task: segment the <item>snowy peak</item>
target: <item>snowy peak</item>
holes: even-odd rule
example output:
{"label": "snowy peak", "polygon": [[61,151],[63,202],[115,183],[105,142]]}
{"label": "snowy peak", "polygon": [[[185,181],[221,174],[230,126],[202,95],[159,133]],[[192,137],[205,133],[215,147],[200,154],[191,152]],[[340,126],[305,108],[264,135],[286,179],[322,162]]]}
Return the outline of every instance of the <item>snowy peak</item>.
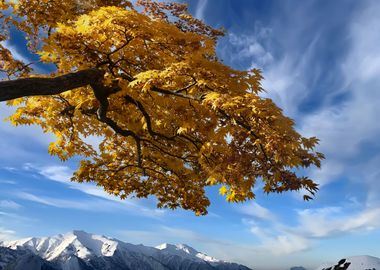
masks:
{"label": "snowy peak", "polygon": [[52,237],[34,238],[28,238],[4,243],[3,246],[13,249],[21,248],[22,249],[27,249],[47,260],[53,260],[59,257],[76,256],[83,259],[93,256],[112,256],[117,248],[118,244],[118,241],[102,236],[90,234],[80,230],[67,233],[63,235],[60,234]]}
{"label": "snowy peak", "polygon": [[[87,251],[92,255],[101,256],[112,256],[117,248],[119,243],[117,240],[103,236],[91,234],[87,233],[83,231],[72,231],[74,232],[67,234],[75,238],[74,242]],[[78,256],[82,258],[84,257]]]}
{"label": "snowy peak", "polygon": [[164,243],[156,247],[157,249],[169,252],[173,252],[184,253],[190,255],[195,255],[199,252],[194,249],[191,247],[184,244],[178,244],[174,245],[172,244]]}
{"label": "snowy peak", "polygon": [[324,264],[317,268],[317,270],[329,270],[333,269],[346,270],[371,270],[375,269],[379,270],[380,268],[380,259],[375,257],[364,255],[362,256],[355,256],[344,258],[340,260],[335,263],[328,263]]}
{"label": "snowy peak", "polygon": [[177,255],[183,257],[187,257],[194,260],[200,260],[208,262],[212,262],[217,263],[223,261],[214,258],[203,253],[199,252],[193,248],[187,245],[183,244],[178,244],[174,245],[165,243],[155,247],[158,249],[162,251],[167,252],[173,255]]}

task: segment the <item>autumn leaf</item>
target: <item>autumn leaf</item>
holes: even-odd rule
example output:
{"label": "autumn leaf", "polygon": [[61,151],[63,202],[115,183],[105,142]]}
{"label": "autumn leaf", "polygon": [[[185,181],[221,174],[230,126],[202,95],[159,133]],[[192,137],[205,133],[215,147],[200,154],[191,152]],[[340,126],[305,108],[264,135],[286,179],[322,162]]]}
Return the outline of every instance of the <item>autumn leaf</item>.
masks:
{"label": "autumn leaf", "polygon": [[[280,108],[271,100],[263,97],[261,84],[263,77],[259,69],[236,70],[219,60],[215,51],[218,39],[225,32],[213,28],[194,18],[183,4],[140,0],[138,9],[131,1],[119,0],[105,1],[97,0],[89,1],[63,0],[51,5],[51,1],[21,0],[11,6],[0,0],[0,69],[4,79],[0,83],[0,100],[18,109],[7,119],[14,125],[39,125],[44,131],[55,134],[57,140],[50,144],[48,151],[63,160],[79,155],[82,159],[71,180],[79,182],[94,182],[106,191],[123,199],[133,196],[140,198],[155,196],[159,207],[189,209],[198,215],[206,213],[210,202],[205,190],[207,186],[220,185],[219,193],[230,202],[239,202],[255,198],[254,187],[258,181],[263,181],[263,189],[266,193],[306,190],[305,200],[311,199],[319,188],[314,182],[299,173],[298,168],[319,167],[324,155],[315,151],[319,139],[304,137],[295,130],[293,120],[285,116]],[[18,60],[1,43],[9,38],[8,27],[15,27],[28,38],[30,53],[38,53],[40,60],[57,68],[50,74],[40,74],[25,63]],[[99,138],[100,144],[94,147],[85,142],[90,135]]]}

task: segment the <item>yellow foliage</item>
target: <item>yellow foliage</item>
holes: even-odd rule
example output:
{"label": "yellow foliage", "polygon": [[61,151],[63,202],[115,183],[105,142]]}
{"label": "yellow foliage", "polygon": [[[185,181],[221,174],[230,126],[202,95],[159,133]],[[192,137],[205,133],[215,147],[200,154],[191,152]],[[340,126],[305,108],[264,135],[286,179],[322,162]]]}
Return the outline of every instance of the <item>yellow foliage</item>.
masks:
{"label": "yellow foliage", "polygon": [[[258,180],[264,181],[264,191],[269,193],[305,189],[313,195],[318,187],[312,180],[294,173],[294,169],[300,167],[319,166],[323,155],[314,151],[318,138],[305,138],[295,131],[293,121],[285,116],[271,100],[260,97],[262,76],[260,70],[239,71],[225,65],[216,57],[215,50],[217,38],[224,33],[207,25],[189,15],[182,4],[157,3],[149,0],[138,0],[137,4],[142,5],[146,13],[141,13],[127,0],[90,0],[86,1],[66,0],[57,1],[19,0],[17,5],[13,5],[13,21],[1,10],[7,8],[4,1],[0,2],[0,20],[6,25],[12,23],[29,37],[31,44],[30,50],[35,52],[38,48],[41,61],[55,65],[57,69],[53,74],[44,76],[55,76],[96,67],[104,72],[103,85],[108,91],[104,100],[94,95],[93,88],[89,86],[76,88],[58,95],[29,97],[8,101],[9,105],[19,107],[9,119],[13,124],[36,124],[41,126],[45,132],[54,132],[58,140],[49,146],[49,152],[64,160],[76,155],[84,157],[73,177],[74,182],[94,182],[110,193],[125,198],[129,196],[144,197],[155,195],[158,200],[158,207],[181,208],[192,210],[197,214],[206,214],[210,203],[205,193],[205,186],[222,185],[218,192],[230,202],[239,202],[254,198],[253,188]],[[0,69],[6,69],[9,75],[16,78],[31,76],[0,43]],[[100,139],[99,150],[95,151],[84,139],[89,136],[96,136]],[[99,109],[106,100],[108,110],[102,115]],[[0,35],[0,40],[7,39],[6,34]]]}
{"label": "yellow foliage", "polygon": [[227,190],[226,186],[222,186],[219,190],[219,193],[223,196],[228,192],[228,188]]}

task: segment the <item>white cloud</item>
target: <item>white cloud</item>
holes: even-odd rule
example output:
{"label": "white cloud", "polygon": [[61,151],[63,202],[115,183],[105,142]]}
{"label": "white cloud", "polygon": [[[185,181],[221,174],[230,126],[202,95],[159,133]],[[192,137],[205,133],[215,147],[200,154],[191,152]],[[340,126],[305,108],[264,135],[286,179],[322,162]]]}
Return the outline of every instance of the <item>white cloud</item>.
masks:
{"label": "white cloud", "polygon": [[345,222],[344,218],[342,215],[342,209],[338,207],[325,207],[323,208],[315,209],[311,209],[301,210],[297,212],[299,224],[295,227],[294,231],[306,237],[315,238],[321,238],[331,236],[338,233],[341,224]]}
{"label": "white cloud", "polygon": [[[19,239],[20,238],[18,234],[18,232],[16,232],[16,228],[18,228],[32,225],[36,220],[37,219],[32,219],[27,217],[24,215],[20,215],[10,212],[5,212],[1,210],[0,211],[0,242],[3,241]],[[14,210],[12,209],[7,209],[10,210]]]}
{"label": "white cloud", "polygon": [[[370,148],[379,147],[378,138],[380,134],[380,126],[377,119],[380,114],[380,79],[378,75],[380,71],[380,33],[374,30],[380,28],[380,19],[378,15],[380,4],[375,1],[368,1],[366,7],[357,12],[350,25],[350,30],[348,41],[350,45],[349,52],[342,63],[342,69],[343,79],[341,87],[337,92],[346,94],[349,98],[345,103],[338,106],[334,105],[324,107],[314,114],[306,116],[303,120],[302,133],[309,135],[313,134],[321,139],[320,149],[326,154],[327,160],[323,163],[321,178],[316,178],[320,182],[325,184],[337,179],[336,175],[349,174],[354,175],[348,178],[355,182],[358,176],[363,185],[367,185],[369,192],[374,189],[379,191],[372,176],[378,173],[378,163],[380,155],[373,149],[370,157],[359,159],[359,157],[367,155],[372,150],[363,147],[367,144]],[[371,200],[380,200],[379,193],[373,194]],[[313,172],[317,176],[321,173]],[[349,160],[355,161],[349,164]],[[380,175],[376,175],[378,180]]]}
{"label": "white cloud", "polygon": [[204,15],[208,2],[208,0],[199,0],[197,5],[196,8],[195,13],[195,17],[201,20],[204,20]]}
{"label": "white cloud", "polygon": [[[350,32],[351,50],[349,55],[343,64],[342,67],[348,82],[354,82],[357,80],[364,81],[368,81],[374,78],[377,79],[380,68],[380,57],[378,43],[380,39],[380,34],[377,30],[380,24],[380,19],[378,15],[380,8],[380,3],[377,1],[367,1],[365,6],[352,20],[350,26]],[[368,89],[364,91],[371,91]]]}
{"label": "white cloud", "polygon": [[301,235],[311,238],[327,238],[352,233],[359,231],[366,231],[371,229],[380,227],[380,208],[365,208],[358,212],[354,212],[338,207],[326,207],[317,209],[298,211],[298,218],[299,224],[294,231]]}
{"label": "white cloud", "polygon": [[31,219],[21,215],[19,215],[12,213],[0,211],[0,215],[1,219],[0,220],[4,218],[3,217],[9,218],[13,220],[16,220],[24,222],[28,221],[32,220]]}
{"label": "white cloud", "polygon": [[263,44],[268,38],[271,29],[255,26],[255,32],[251,35],[238,35],[233,33],[229,33],[227,37],[228,38],[228,42],[227,46],[233,46],[237,52],[232,55],[229,49],[222,50],[223,57],[231,58],[230,61],[246,59],[245,60],[252,60],[251,67],[265,67],[271,64],[274,60],[273,56],[269,50],[265,48]]}
{"label": "white cloud", "polygon": [[3,184],[15,185],[17,183],[15,181],[9,180],[0,180],[0,183]]}
{"label": "white cloud", "polygon": [[3,241],[14,240],[16,237],[16,232],[12,230],[7,229],[3,227],[0,227],[0,242]]}
{"label": "white cloud", "polygon": [[246,215],[255,217],[260,219],[267,220],[275,222],[276,221],[276,217],[269,209],[262,206],[256,202],[252,201],[252,202],[247,203],[240,207],[239,210],[241,213]]}
{"label": "white cloud", "polygon": [[[317,150],[324,153],[326,157],[322,164],[322,169],[314,168],[308,172],[311,178],[321,185],[322,189],[320,193],[324,192],[323,187],[334,181],[341,181],[345,179],[356,183],[358,178],[368,190],[368,200],[380,202],[380,189],[376,184],[380,176],[378,165],[380,154],[373,150],[369,157],[359,159],[371,151],[371,148],[379,147],[380,126],[377,119],[380,114],[380,50],[380,32],[374,30],[380,28],[380,18],[377,14],[380,10],[380,4],[375,1],[367,1],[357,9],[348,24],[348,36],[343,36],[349,49],[342,60],[338,57],[335,61],[341,61],[341,66],[331,68],[318,58],[322,52],[319,46],[325,42],[326,37],[323,31],[315,26],[315,18],[306,18],[305,14],[314,6],[307,4],[297,7],[291,19],[291,31],[280,32],[279,28],[263,27],[255,26],[250,35],[234,34],[229,35],[229,43],[238,53],[239,59],[251,59],[251,67],[262,67],[264,76],[263,87],[268,91],[262,95],[271,98],[284,110],[285,114],[295,119],[299,132],[305,136],[316,136],[321,140]],[[318,91],[323,91],[323,95],[317,94],[314,111],[301,113],[300,108]],[[257,59],[266,54],[270,54],[273,58],[268,63]],[[275,53],[270,46],[277,42],[282,53]],[[298,45],[295,40],[310,40],[309,44]],[[304,31],[309,28],[316,30],[312,33]],[[232,57],[222,52],[223,57]],[[344,94],[344,98],[336,97]]]}
{"label": "white cloud", "polygon": [[296,233],[291,232],[278,227],[278,223],[273,224],[273,226],[268,226],[267,224],[263,226],[253,220],[245,219],[244,218],[243,222],[248,225],[251,233],[256,236],[260,242],[259,246],[254,247],[261,252],[269,253],[278,256],[283,255],[287,255],[292,253],[306,250],[310,248],[312,244],[310,240],[303,236]]}
{"label": "white cloud", "polygon": [[310,178],[314,180],[319,184],[319,188],[321,188],[325,185],[337,179],[337,177],[342,175],[343,172],[344,174],[344,164],[341,162],[333,160],[330,160],[328,155],[327,160],[323,161],[323,166],[320,168],[311,170],[310,174]]}
{"label": "white cloud", "polygon": [[263,243],[261,248],[274,255],[278,256],[282,255],[286,255],[297,252],[308,250],[311,246],[310,241],[306,238],[295,234],[291,234],[282,234],[275,236],[265,237],[261,237]]}
{"label": "white cloud", "polygon": [[4,47],[10,51],[14,59],[18,60],[26,64],[29,64],[30,69],[31,68],[37,73],[41,74],[46,73],[46,72],[47,71],[40,67],[42,66],[37,66],[36,63],[38,61],[32,61],[31,57],[31,54],[26,54],[20,51],[17,47],[17,46],[12,45],[8,40],[6,41],[4,41],[0,42]]}
{"label": "white cloud", "polygon": [[105,212],[118,210],[118,211],[122,210],[122,205],[103,200],[86,200],[64,199],[60,199],[44,196],[40,196],[42,195],[37,196],[33,194],[25,192],[18,192],[13,194],[20,199],[38,203],[45,205],[54,207],[59,208],[74,209],[78,210],[95,211],[101,211]]}
{"label": "white cloud", "polygon": [[[264,79],[262,83],[263,87],[267,92],[263,94],[264,97],[268,97],[274,100],[278,106],[279,106],[284,110],[285,114],[293,118],[298,118],[299,105],[304,101],[308,94],[308,90],[311,88],[308,84],[309,73],[314,72],[310,67],[310,63],[313,61],[316,45],[319,39],[319,35],[316,35],[307,47],[301,52],[295,53],[287,52],[280,58],[271,61],[269,65],[263,67],[263,71]],[[263,65],[253,62],[252,67],[258,64],[261,68]]]}
{"label": "white cloud", "polygon": [[281,256],[308,250],[316,246],[317,240],[342,237],[345,235],[349,235],[366,232],[380,228],[380,207],[376,208],[365,208],[354,211],[346,207],[333,207],[329,206],[314,209],[296,210],[295,225],[287,225],[278,220],[270,225],[261,223],[251,219],[244,219],[243,222],[249,229],[252,234],[261,242],[256,248],[262,252],[267,252],[277,256]]}
{"label": "white cloud", "polygon": [[2,164],[6,167],[14,167],[21,162],[24,162],[41,159],[41,156],[37,155],[24,147],[26,146],[41,147],[41,149],[45,149],[46,154],[49,142],[55,141],[55,136],[50,133],[43,133],[41,128],[37,126],[19,126],[15,127],[8,122],[2,121],[14,113],[15,109],[6,105],[4,102],[0,102],[0,121],[2,122],[0,126],[0,153],[8,153],[5,155],[1,155],[0,158]]}
{"label": "white cloud", "polygon": [[22,206],[21,205],[11,200],[0,200],[0,208],[12,209],[16,210],[14,209],[18,209]]}
{"label": "white cloud", "polygon": [[73,172],[69,167],[65,166],[58,166],[54,165],[50,166],[44,166],[40,167],[36,166],[33,164],[29,163],[25,163],[22,167],[24,170],[29,171],[34,171],[48,179],[67,184],[70,184],[70,180],[73,174]]}
{"label": "white cloud", "polygon": [[10,51],[14,59],[24,62],[24,63],[28,63],[32,62],[28,57],[23,54],[20,53],[15,46],[11,45],[9,41],[3,41],[5,42],[0,42],[0,44]]}
{"label": "white cloud", "polygon": [[70,168],[66,166],[53,165],[45,166],[38,166],[34,164],[30,163],[26,163],[22,166],[24,170],[34,172],[46,178],[47,179],[51,180],[67,185],[73,189],[79,190],[87,194],[113,201],[120,201],[118,198],[107,193],[99,187],[90,184],[82,183],[75,183],[70,180],[73,175],[74,171]]}
{"label": "white cloud", "polygon": [[[41,197],[32,196],[27,196],[28,199],[48,205],[58,207],[66,206],[62,208],[86,209],[91,210],[90,208],[95,209],[94,205],[101,204],[102,201],[108,206],[112,209],[126,210],[138,215],[156,218],[162,217],[166,212],[166,210],[146,206],[141,203],[139,199],[133,199],[129,198],[123,200],[104,191],[103,189],[92,184],[82,183],[78,183],[70,181],[74,171],[68,167],[64,166],[58,166],[54,165],[50,166],[37,166],[31,163],[27,163],[22,166],[24,170],[36,173],[50,180],[58,182],[67,185],[69,188],[74,189],[103,200],[101,201],[97,200],[87,201],[83,203],[77,201],[67,200],[61,201],[50,198],[41,199]],[[92,205],[91,207],[86,207],[87,204]],[[107,200],[112,203],[107,204]]]}

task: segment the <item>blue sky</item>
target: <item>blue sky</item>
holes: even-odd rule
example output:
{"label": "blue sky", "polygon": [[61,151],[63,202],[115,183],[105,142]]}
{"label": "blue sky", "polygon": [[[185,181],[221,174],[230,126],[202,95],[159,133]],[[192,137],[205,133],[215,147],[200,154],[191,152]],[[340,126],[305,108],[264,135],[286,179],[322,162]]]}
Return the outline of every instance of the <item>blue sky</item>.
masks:
{"label": "blue sky", "polygon": [[[227,204],[212,187],[208,191],[212,200],[209,216],[196,218],[192,213],[181,210],[156,210],[154,200],[129,200],[121,202],[92,185],[71,183],[69,179],[78,159],[63,163],[47,154],[47,146],[54,138],[48,134],[43,134],[38,127],[13,127],[4,121],[0,125],[0,226],[0,240],[13,239],[30,236],[45,236],[78,229],[114,237],[135,244],[157,245],[163,242],[185,243],[218,258],[239,262],[258,269],[285,269],[295,265],[302,265],[311,269],[326,261],[335,261],[341,257],[364,254],[380,257],[380,140],[380,125],[378,121],[380,108],[380,1],[371,0],[265,1],[259,0],[190,0],[191,13],[216,27],[223,26],[228,34],[219,41],[218,54],[225,63],[239,69],[257,67],[263,70],[265,95],[273,99],[287,114],[296,120],[298,130],[305,136],[317,136],[322,140],[318,149],[327,155],[321,170],[311,169],[307,173],[320,184],[320,190],[313,202],[303,202],[300,194],[266,195],[259,193],[256,201],[243,204]],[[20,58],[31,59],[22,48],[22,38],[16,35],[6,45]],[[8,117],[13,110],[0,103],[0,118]]]}

